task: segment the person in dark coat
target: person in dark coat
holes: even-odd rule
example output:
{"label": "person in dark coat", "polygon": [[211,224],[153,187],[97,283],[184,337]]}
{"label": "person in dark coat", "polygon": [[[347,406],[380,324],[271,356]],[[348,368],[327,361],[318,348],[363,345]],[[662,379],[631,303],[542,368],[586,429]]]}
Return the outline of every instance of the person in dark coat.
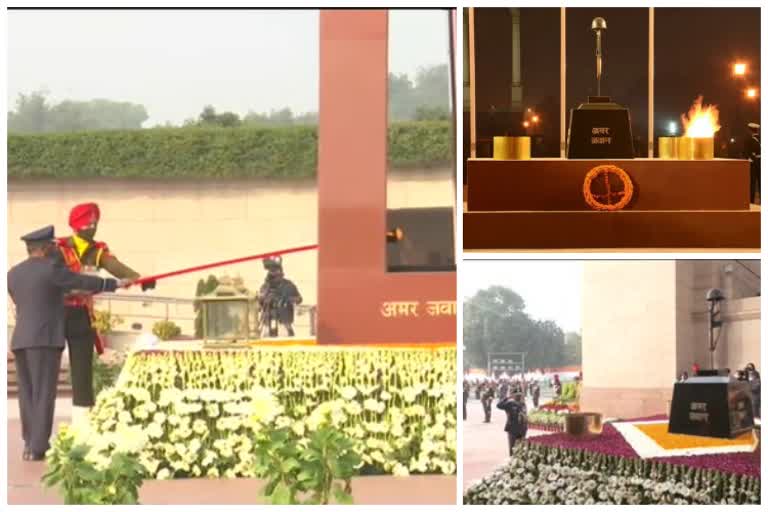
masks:
{"label": "person in dark coat", "polygon": [[505,432],[507,432],[509,451],[510,456],[517,440],[524,439],[527,433],[527,417],[526,406],[521,393],[516,393],[513,398],[509,395],[498,402],[497,408],[506,411],[507,419],[505,426]]}
{"label": "person in dark coat", "polygon": [[285,336],[292,337],[296,334],[293,329],[294,315],[294,307],[302,303],[302,297],[296,285],[291,281],[285,278],[281,258],[264,259],[263,264],[268,273],[260,290],[259,298],[264,326],[264,335],[271,337],[276,337],[280,334],[281,326]]}
{"label": "person in dark coat", "polygon": [[467,420],[467,405],[470,394],[470,385],[467,379],[464,379],[463,384],[463,420]]}
{"label": "person in dark coat", "polygon": [[746,375],[750,385],[752,397],[753,411],[753,416],[759,419],[761,415],[760,410],[761,402],[760,398],[761,386],[761,379],[760,374],[756,369],[754,363],[748,363],[745,368]]}
{"label": "person in dark coat", "polygon": [[556,397],[560,397],[562,390],[562,384],[559,378],[559,375],[555,374],[554,376],[554,380],[553,384],[554,392]]}
{"label": "person in dark coat", "polygon": [[7,275],[8,291],[16,310],[16,321],[11,340],[11,349],[14,355],[19,389],[19,404],[24,444],[24,460],[42,460],[50,446],[49,441],[52,429],[58,377],[62,354],[65,344],[65,315],[64,296],[70,290],[113,291],[120,285],[125,286],[128,282],[120,283],[116,280],[84,275],[70,271],[61,257],[56,255],[53,225],[28,234],[20,238],[26,243],[29,258],[10,269]]}
{"label": "person in dark coat", "polygon": [[492,407],[492,403],[494,398],[496,394],[496,387],[495,383],[489,381],[484,383],[484,388],[481,395],[481,401],[483,408],[485,416],[484,423],[491,423]]}
{"label": "person in dark coat", "polygon": [[538,408],[540,396],[540,388],[538,383],[534,382],[531,387],[531,391],[533,404],[534,408]]}
{"label": "person in dark coat", "polygon": [[750,202],[756,204],[760,190],[761,176],[761,155],[760,132],[760,125],[755,123],[749,123],[748,127],[751,133],[751,135],[747,142],[747,155],[750,162]]}

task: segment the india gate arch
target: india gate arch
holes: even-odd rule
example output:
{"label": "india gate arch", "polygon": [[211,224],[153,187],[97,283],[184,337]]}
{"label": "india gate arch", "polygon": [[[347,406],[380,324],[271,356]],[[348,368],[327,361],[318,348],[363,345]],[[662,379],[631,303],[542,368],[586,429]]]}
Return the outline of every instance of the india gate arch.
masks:
{"label": "india gate arch", "polygon": [[[317,338],[319,344],[422,344],[455,343],[457,330],[455,313],[456,287],[456,270],[444,272],[387,272],[385,239],[387,227],[388,35],[388,12],[384,10],[323,10],[320,15],[318,198],[318,315]],[[418,304],[412,314],[385,314],[385,304],[392,302]],[[453,314],[428,314],[425,304],[453,303]],[[451,36],[455,36],[453,16]],[[452,112],[455,116],[455,93]]]}

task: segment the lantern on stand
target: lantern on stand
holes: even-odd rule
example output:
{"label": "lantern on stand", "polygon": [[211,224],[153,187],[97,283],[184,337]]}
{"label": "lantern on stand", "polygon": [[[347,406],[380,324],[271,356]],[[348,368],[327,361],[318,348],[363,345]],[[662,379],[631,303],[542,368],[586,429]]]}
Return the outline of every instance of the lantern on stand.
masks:
{"label": "lantern on stand", "polygon": [[256,299],[250,295],[246,289],[237,283],[231,284],[226,279],[210,294],[199,298],[202,318],[202,328],[204,347],[247,347],[249,341],[255,337],[258,324],[258,307]]}

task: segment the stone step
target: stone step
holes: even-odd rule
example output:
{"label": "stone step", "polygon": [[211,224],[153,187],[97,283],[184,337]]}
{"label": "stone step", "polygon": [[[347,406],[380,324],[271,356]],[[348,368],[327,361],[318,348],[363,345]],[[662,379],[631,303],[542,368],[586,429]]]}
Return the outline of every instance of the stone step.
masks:
{"label": "stone step", "polygon": [[510,250],[645,249],[721,249],[760,250],[760,209],[754,207],[750,210],[736,211],[646,211],[628,210],[612,212],[586,211],[534,211],[464,212],[463,247],[467,250],[500,249]]}
{"label": "stone step", "polygon": [[[7,378],[7,398],[18,398],[18,385],[16,371],[13,354],[8,351],[7,360],[8,367]],[[70,383],[69,385],[69,367],[62,365],[59,371],[57,391],[57,396],[62,397],[68,397],[72,396],[72,388]]]}

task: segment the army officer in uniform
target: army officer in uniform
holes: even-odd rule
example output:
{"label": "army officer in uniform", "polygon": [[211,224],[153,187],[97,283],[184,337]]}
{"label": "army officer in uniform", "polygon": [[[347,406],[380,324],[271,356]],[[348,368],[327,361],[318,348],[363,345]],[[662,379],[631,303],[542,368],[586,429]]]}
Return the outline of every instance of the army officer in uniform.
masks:
{"label": "army officer in uniform", "polygon": [[[82,289],[77,292],[68,294],[65,298],[65,333],[69,354],[73,394],[73,423],[85,419],[95,400],[93,389],[93,359],[94,347],[100,355],[103,351],[103,342],[91,324],[95,317],[92,297]],[[118,260],[105,243],[94,239],[100,218],[100,209],[96,203],[85,203],[77,205],[70,211],[69,224],[73,231],[73,235],[57,239],[57,245],[67,267],[73,272],[96,275],[102,268],[116,278],[134,280],[140,277],[138,273]],[[142,290],[154,288],[154,281],[142,283]]]}
{"label": "army officer in uniform", "polygon": [[65,345],[65,320],[64,297],[67,292],[75,289],[88,290],[94,292],[111,291],[130,282],[83,275],[70,271],[56,254],[53,225],[25,235],[21,238],[27,245],[28,258],[11,269],[7,274],[8,292],[16,307],[16,322],[11,340],[11,349],[14,353],[19,391],[19,404],[22,426],[22,433],[25,444],[24,460],[42,460],[49,447],[62,351]]}

